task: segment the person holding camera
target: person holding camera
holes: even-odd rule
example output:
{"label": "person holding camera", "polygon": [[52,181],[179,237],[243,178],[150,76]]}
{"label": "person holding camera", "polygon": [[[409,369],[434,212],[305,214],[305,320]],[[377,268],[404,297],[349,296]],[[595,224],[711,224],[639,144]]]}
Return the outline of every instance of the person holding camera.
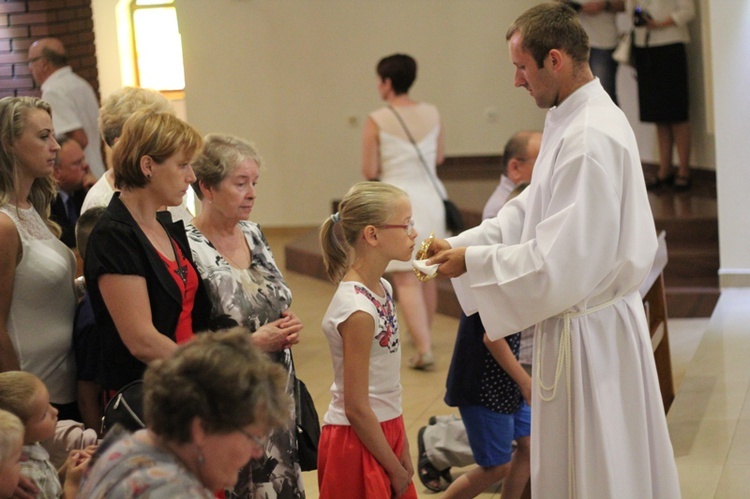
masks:
{"label": "person holding camera", "polygon": [[[689,167],[691,140],[688,107],[689,98],[686,44],[690,42],[688,24],[695,16],[694,0],[628,0],[627,12],[633,12],[635,65],[638,77],[640,121],[656,124],[659,150],[659,169],[656,177],[646,183],[650,190],[669,183],[678,191],[689,190],[692,182]],[[672,150],[676,147],[678,156],[678,169],[675,176],[672,165]]]}
{"label": "person holding camera", "polygon": [[625,0],[581,0],[577,1],[562,0],[576,11],[580,22],[589,37],[590,49],[589,63],[594,76],[598,77],[602,86],[616,104],[618,104],[616,85],[618,62],[613,59],[612,55],[618,43],[618,35],[615,17],[616,13],[625,11]]}

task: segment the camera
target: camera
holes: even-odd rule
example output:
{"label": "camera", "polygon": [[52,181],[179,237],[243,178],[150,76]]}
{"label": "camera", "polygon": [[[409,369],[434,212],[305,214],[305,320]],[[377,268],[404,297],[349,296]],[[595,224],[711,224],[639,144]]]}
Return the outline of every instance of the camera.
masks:
{"label": "camera", "polygon": [[633,26],[638,27],[647,26],[649,20],[654,18],[647,12],[649,11],[644,10],[640,7],[635,7],[633,15]]}

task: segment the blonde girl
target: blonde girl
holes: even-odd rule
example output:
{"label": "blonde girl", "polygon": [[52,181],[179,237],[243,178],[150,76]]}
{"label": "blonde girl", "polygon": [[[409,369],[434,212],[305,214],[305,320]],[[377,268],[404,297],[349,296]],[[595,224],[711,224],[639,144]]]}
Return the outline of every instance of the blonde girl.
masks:
{"label": "blonde girl", "polygon": [[19,482],[21,470],[21,456],[24,434],[24,425],[17,416],[7,411],[0,409],[0,499],[3,499],[12,497]]}
{"label": "blonde girl", "polygon": [[410,261],[417,235],[412,218],[412,207],[407,194],[396,186],[377,182],[360,182],[351,188],[340,204],[340,210],[323,223],[320,233],[326,271],[338,288],[323,319],[323,327],[331,352],[335,378],[331,388],[332,400],[324,417],[318,460],[318,479],[321,499],[350,497],[378,499],[386,497],[417,498],[412,480],[413,470],[402,417],[400,376],[401,354],[399,334],[391,286],[382,276],[391,260]]}

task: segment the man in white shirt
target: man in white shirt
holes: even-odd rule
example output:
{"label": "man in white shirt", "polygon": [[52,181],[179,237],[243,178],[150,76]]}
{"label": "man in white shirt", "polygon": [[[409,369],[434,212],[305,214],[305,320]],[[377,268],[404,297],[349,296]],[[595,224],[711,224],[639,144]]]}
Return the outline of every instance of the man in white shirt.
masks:
{"label": "man in white shirt", "polygon": [[532,8],[516,20],[507,32],[515,85],[526,89],[540,108],[548,109],[540,152],[535,165],[534,180],[522,194],[507,203],[497,216],[455,237],[436,241],[429,264],[440,263],[440,274],[454,278],[457,294],[467,315],[478,310],[487,333],[493,341],[535,324],[532,407],[531,478],[535,497],[680,498],[679,482],[664,412],[646,318],[639,290],[653,263],[658,244],[634,134],[623,112],[614,104],[590,70],[588,38],[573,10],[561,3],[545,3]]}
{"label": "man in white shirt", "polygon": [[34,81],[40,86],[42,93],[41,97],[52,106],[53,125],[57,135],[65,135],[77,141],[84,150],[91,174],[97,179],[104,173],[105,167],[102,155],[101,141],[97,123],[99,105],[95,92],[88,82],[74,73],[68,63],[64,47],[61,41],[55,38],[46,38],[35,41],[29,48],[28,57],[29,68]]}

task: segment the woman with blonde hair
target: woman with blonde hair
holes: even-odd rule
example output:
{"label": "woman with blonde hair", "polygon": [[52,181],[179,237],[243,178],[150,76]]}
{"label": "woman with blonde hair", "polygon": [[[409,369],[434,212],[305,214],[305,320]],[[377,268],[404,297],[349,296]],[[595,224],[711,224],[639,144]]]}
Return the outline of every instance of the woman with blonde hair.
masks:
{"label": "woman with blonde hair", "polygon": [[195,129],[170,113],[142,111],[131,116],[124,125],[122,134],[113,151],[113,164],[116,187],[122,191],[115,193],[106,211],[100,218],[90,235],[86,250],[85,275],[100,336],[102,355],[102,385],[110,394],[133,380],[140,379],[148,362],[169,356],[180,342],[190,340],[195,332],[206,328],[210,305],[204,287],[193,262],[182,222],[172,222],[168,212],[158,212],[161,206],[177,206],[195,178],[190,162],[202,146],[201,136]]}
{"label": "woman with blonde hair", "polygon": [[51,401],[66,420],[78,418],[75,388],[75,362],[71,344],[76,301],[74,282],[76,264],[74,254],[58,238],[61,229],[49,219],[49,206],[56,193],[52,177],[56,154],[61,149],[54,137],[50,106],[40,99],[29,97],[7,97],[0,100],[0,371],[23,370],[37,375],[49,389]]}

